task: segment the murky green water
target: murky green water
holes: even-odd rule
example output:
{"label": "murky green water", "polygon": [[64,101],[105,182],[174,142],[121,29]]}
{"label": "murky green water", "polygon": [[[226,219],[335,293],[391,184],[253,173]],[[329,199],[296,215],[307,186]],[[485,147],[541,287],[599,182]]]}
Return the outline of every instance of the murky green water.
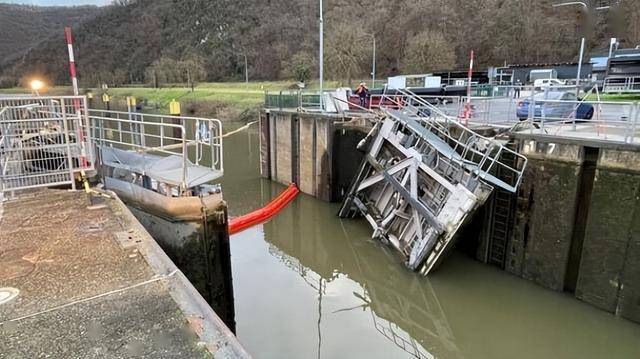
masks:
{"label": "murky green water", "polygon": [[[549,358],[640,358],[640,325],[615,317],[561,293],[552,292],[456,253],[427,279],[406,270],[392,251],[371,240],[369,226],[361,220],[340,220],[336,215],[338,205],[328,204],[302,194],[274,220],[231,237],[237,329],[238,338],[256,358]],[[269,201],[285,187],[259,178],[258,135],[254,127],[251,132],[234,135],[225,140],[225,173],[223,188],[231,216],[245,213]]]}

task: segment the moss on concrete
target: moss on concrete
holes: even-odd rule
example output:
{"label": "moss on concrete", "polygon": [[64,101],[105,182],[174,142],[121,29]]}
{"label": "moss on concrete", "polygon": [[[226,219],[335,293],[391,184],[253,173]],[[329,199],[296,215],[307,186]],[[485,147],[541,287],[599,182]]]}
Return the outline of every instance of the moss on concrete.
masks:
{"label": "moss on concrete", "polygon": [[508,259],[508,266],[520,271],[520,275],[553,290],[563,290],[567,263],[571,242],[580,169],[578,162],[555,161],[548,159],[530,159],[524,178],[516,216],[516,228],[514,232],[514,239]]}
{"label": "moss on concrete", "polygon": [[613,313],[625,309],[619,314],[640,320],[640,241],[640,226],[639,221],[640,201],[637,196],[640,189],[640,174],[626,173],[599,166],[596,175],[586,230],[576,296],[581,299],[598,307]]}

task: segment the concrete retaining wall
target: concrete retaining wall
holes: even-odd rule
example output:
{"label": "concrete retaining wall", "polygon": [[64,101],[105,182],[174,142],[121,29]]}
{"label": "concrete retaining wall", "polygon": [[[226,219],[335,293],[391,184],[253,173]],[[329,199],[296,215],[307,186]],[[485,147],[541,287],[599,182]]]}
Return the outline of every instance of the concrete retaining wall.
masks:
{"label": "concrete retaining wall", "polygon": [[623,317],[640,322],[640,153],[603,149],[599,156],[588,218],[586,228],[580,269],[576,291],[576,297],[612,313],[616,313]]}
{"label": "concrete retaining wall", "polygon": [[[345,149],[339,144],[353,143],[343,137],[354,137],[358,141],[365,136],[366,132],[362,131],[347,131],[342,129],[346,118],[333,114],[306,113],[284,110],[263,112],[260,117],[261,141],[261,176],[283,184],[296,183],[302,192],[322,200],[331,202],[341,200],[340,188],[334,184],[345,182],[344,175],[353,176],[349,168],[356,169],[362,157],[360,153],[355,150],[355,145],[345,153],[333,153],[337,143],[340,149]],[[340,137],[336,143],[335,136]]]}
{"label": "concrete retaining wall", "polygon": [[207,209],[206,217],[199,221],[184,221],[174,222],[143,211],[134,207],[130,207],[131,211],[199,292],[230,329],[235,333],[235,315],[231,266],[231,259],[228,230],[228,220],[226,203],[222,202],[217,208],[211,208]]}
{"label": "concrete retaining wall", "polygon": [[[520,151],[529,161],[522,185],[517,195],[516,215],[508,247],[505,270],[553,290],[571,292],[578,298],[597,307],[633,321],[640,322],[640,148],[582,141],[541,138],[531,139],[518,137]],[[487,237],[482,237],[478,245],[486,247]]]}
{"label": "concrete retaining wall", "polygon": [[526,141],[522,144],[520,152],[526,156],[529,161],[519,194],[514,231],[507,251],[506,270],[512,273],[534,281],[539,284],[554,290],[563,290],[564,282],[571,243],[580,171],[583,160],[583,149],[579,146],[554,144],[532,141]]}

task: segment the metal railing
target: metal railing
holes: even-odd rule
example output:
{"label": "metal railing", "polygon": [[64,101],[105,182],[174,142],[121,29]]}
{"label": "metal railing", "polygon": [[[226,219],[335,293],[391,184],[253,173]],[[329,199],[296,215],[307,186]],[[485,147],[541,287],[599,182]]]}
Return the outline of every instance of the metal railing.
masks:
{"label": "metal railing", "polygon": [[[527,161],[526,157],[506,147],[494,139],[482,136],[460,123],[459,119],[452,117],[408,90],[399,90],[405,97],[404,103],[398,103],[402,112],[416,121],[426,130],[435,136],[447,146],[440,150],[453,162],[466,167],[480,178],[511,192],[515,192],[521,182]],[[503,178],[511,178],[507,183]],[[500,179],[497,174],[501,174]]]}
{"label": "metal railing", "polygon": [[635,76],[633,77],[609,77],[605,79],[604,84],[603,92],[608,93],[636,93],[640,92],[640,76]]}
{"label": "metal railing", "polygon": [[370,310],[373,320],[375,329],[382,335],[392,342],[398,347],[410,355],[411,357],[421,359],[435,359],[435,357],[430,353],[419,343],[402,329],[395,324],[383,318],[377,316],[377,314],[372,310]]}
{"label": "metal railing", "polygon": [[320,110],[321,106],[320,101],[320,95],[318,91],[306,90],[300,90],[294,91],[265,92],[265,107],[272,109],[289,109],[300,108],[310,110]]}
{"label": "metal railing", "polygon": [[221,176],[224,170],[223,160],[222,129],[222,124],[220,120],[195,117],[174,116],[103,110],[89,110],[89,118],[92,132],[99,148],[112,147],[122,150],[145,154],[159,154],[163,156],[180,156],[182,172],[181,184],[184,189],[188,184],[188,178],[187,168],[192,165],[204,167],[209,170],[217,172]]}
{"label": "metal railing", "polygon": [[468,121],[468,125],[475,125],[507,128],[520,127],[524,121],[530,131],[561,136],[592,138],[611,142],[640,143],[640,106],[638,102],[624,101],[604,101],[595,99],[593,94],[581,99],[565,100],[550,99],[542,95],[521,98],[504,97],[498,98],[471,98],[469,115],[468,119],[461,115],[460,121]]}
{"label": "metal railing", "polygon": [[[438,109],[446,115],[453,116],[457,116],[462,111],[463,99],[461,96],[433,95],[416,95],[414,96]],[[409,100],[406,95],[401,93],[397,94],[390,94],[384,93],[382,94],[372,94],[367,101],[367,108],[372,110],[379,109],[384,107],[388,108],[401,105],[406,101]]]}
{"label": "metal railing", "polygon": [[70,185],[75,188],[75,174],[82,171],[94,170],[94,155],[91,145],[91,139],[85,125],[87,111],[85,98],[80,96],[44,97],[17,96],[0,98],[0,192],[11,192],[24,189],[62,185]]}
{"label": "metal railing", "polygon": [[[597,89],[594,87],[579,99],[573,96],[573,100],[561,100],[545,98],[549,93],[575,94],[576,86],[557,86],[536,88],[532,86],[494,86],[492,92],[496,95],[489,97],[471,97],[468,112],[465,107],[466,97],[460,97],[459,103],[453,102],[443,105],[427,106],[418,104],[416,100],[424,96],[413,96],[409,94],[405,97],[396,95],[387,97],[402,105],[410,104],[409,97],[422,116],[430,115],[433,107],[440,111],[433,111],[433,115],[442,119],[458,121],[470,126],[483,126],[510,129],[516,127],[520,128],[527,127],[531,133],[535,132],[558,136],[592,138],[611,142],[640,143],[640,103],[629,101],[608,101],[598,100]],[[523,122],[528,125],[522,127]]]}

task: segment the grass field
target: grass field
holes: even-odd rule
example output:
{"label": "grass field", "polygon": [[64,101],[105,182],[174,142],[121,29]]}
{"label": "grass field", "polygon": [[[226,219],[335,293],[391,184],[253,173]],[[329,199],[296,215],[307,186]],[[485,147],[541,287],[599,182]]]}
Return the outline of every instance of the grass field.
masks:
{"label": "grass field", "polygon": [[[195,114],[203,116],[215,117],[225,120],[241,120],[254,116],[263,103],[265,91],[295,90],[297,87],[294,81],[274,81],[272,82],[251,82],[247,84],[242,82],[205,83],[198,84],[193,91],[186,87],[169,87],[157,89],[137,86],[108,88],[108,92],[112,97],[111,101],[112,108],[124,108],[127,96],[134,96],[140,101],[145,100],[150,108],[155,112],[167,113],[169,104],[174,99],[181,103],[183,108],[188,108]],[[70,87],[54,87],[41,94],[46,95],[68,95],[72,92]],[[102,90],[91,89],[94,94],[94,107],[103,107],[100,98]],[[15,88],[11,89],[0,89],[0,93],[24,93],[30,90],[22,88]],[[326,88],[336,87],[338,82],[328,80],[325,84]],[[311,82],[308,88],[312,90],[318,88],[317,82]]]}
{"label": "grass field", "polygon": [[[182,103],[183,113],[207,117],[214,117],[223,120],[246,120],[255,118],[259,109],[263,104],[265,91],[276,92],[283,90],[296,90],[297,86],[294,81],[274,81],[270,82],[251,82],[247,84],[243,82],[199,83],[192,92],[190,88],[180,86],[168,87],[157,89],[139,86],[109,88],[108,92],[112,96],[111,109],[125,109],[127,96],[134,96],[140,101],[146,101],[148,111],[152,112],[167,113],[170,101],[174,99]],[[600,99],[604,101],[640,101],[640,95],[614,94],[601,94]],[[72,92],[70,87],[55,87],[47,90],[43,95],[68,95]],[[95,95],[93,107],[99,108],[103,105],[100,97],[102,90],[91,89]],[[0,93],[24,93],[30,90],[22,88],[14,88],[10,89],[0,89]],[[336,81],[327,81],[324,88],[335,88],[341,84]],[[308,88],[312,90],[318,88],[318,82],[310,82]],[[586,100],[596,101],[596,96],[592,93]]]}
{"label": "grass field", "polygon": [[[640,101],[640,94],[600,94],[599,98],[602,101],[631,102]],[[587,100],[596,101],[598,97],[593,93],[587,96]]]}

